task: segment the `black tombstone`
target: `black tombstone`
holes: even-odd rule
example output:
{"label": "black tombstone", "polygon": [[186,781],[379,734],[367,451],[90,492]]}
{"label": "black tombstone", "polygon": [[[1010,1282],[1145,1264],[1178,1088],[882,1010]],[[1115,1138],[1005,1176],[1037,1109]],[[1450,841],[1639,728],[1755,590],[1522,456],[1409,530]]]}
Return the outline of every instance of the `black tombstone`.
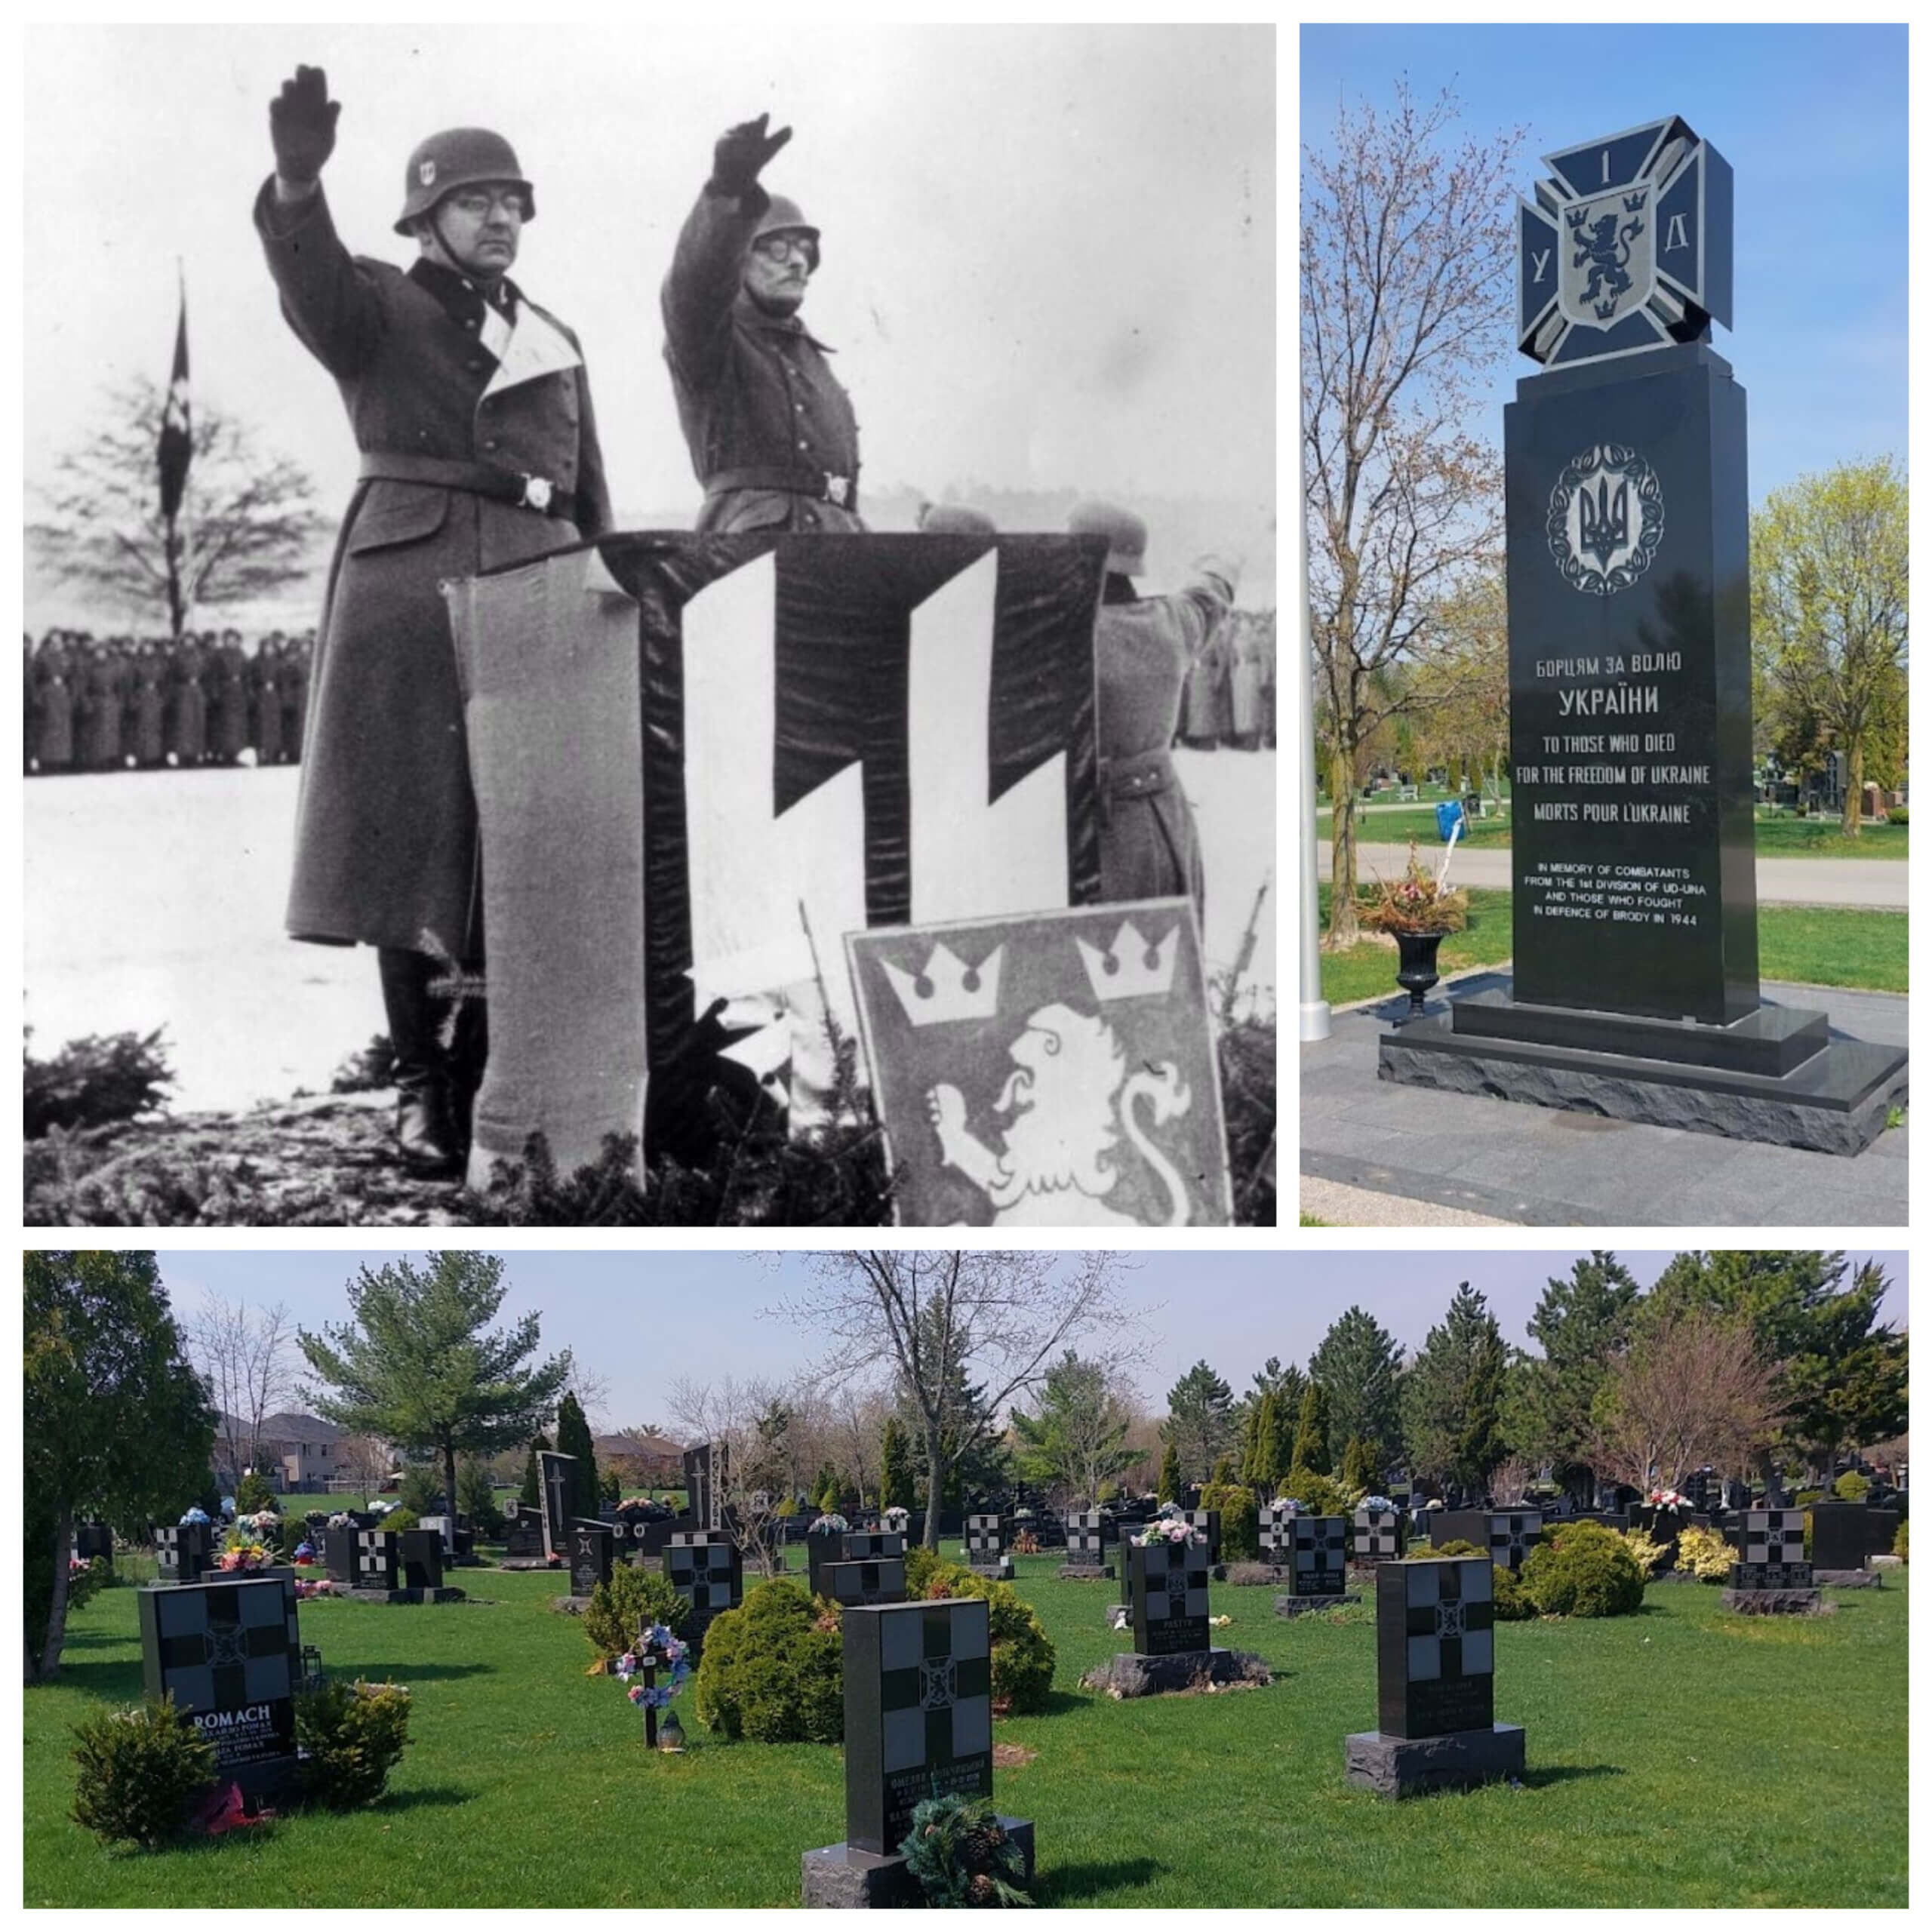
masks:
{"label": "black tombstone", "polygon": [[1219,1510],[1196,1509],[1183,1512],[1184,1519],[1198,1537],[1204,1540],[1210,1566],[1219,1565],[1222,1560],[1222,1518]]}
{"label": "black tombstone", "polygon": [[1281,1500],[1261,1504],[1257,1517],[1257,1532],[1261,1561],[1278,1572],[1285,1571],[1293,1564],[1294,1525],[1300,1513]]}
{"label": "black tombstone", "polygon": [[397,1588],[432,1592],[442,1588],[444,1545],[439,1532],[420,1526],[396,1533]]}
{"label": "black tombstone", "polygon": [[506,1558],[516,1561],[541,1563],[547,1560],[548,1552],[541,1510],[521,1510],[506,1518]]}
{"label": "black tombstone", "polygon": [[612,1525],[580,1518],[572,1523],[570,1533],[569,1559],[571,1595],[577,1597],[589,1597],[600,1583],[609,1582],[613,1572],[614,1542]]}
{"label": "black tombstone", "polygon": [[1068,1567],[1099,1571],[1105,1568],[1105,1513],[1095,1510],[1069,1514],[1066,1519]]}
{"label": "black tombstone", "polygon": [[340,1527],[325,1527],[319,1536],[320,1552],[325,1574],[334,1581],[353,1583],[357,1576],[356,1554],[358,1531],[352,1526]]}
{"label": "black tombstone", "polygon": [[727,1540],[694,1532],[688,1537],[675,1537],[660,1553],[663,1574],[691,1606],[683,1635],[695,1663],[701,1655],[705,1632],[715,1617],[737,1607],[743,1600],[742,1555],[737,1546]]}
{"label": "black tombstone", "polygon": [[159,1580],[165,1583],[183,1585],[193,1583],[214,1566],[214,1533],[211,1524],[190,1524],[157,1526],[155,1534]]}
{"label": "black tombstone", "polygon": [[1520,1571],[1524,1558],[1541,1536],[1543,1521],[1540,1512],[1518,1510],[1501,1512],[1449,1510],[1429,1512],[1427,1521],[1431,1546],[1439,1547],[1452,1541],[1463,1540],[1487,1549],[1497,1565]]}
{"label": "black tombstone", "polygon": [[1872,1555],[1890,1552],[1902,1519],[1894,1510],[1875,1509],[1867,1504],[1820,1502],[1812,1506],[1812,1565],[1817,1572],[1851,1571],[1866,1568]]}
{"label": "black tombstone", "polygon": [[1804,1512],[1795,1509],[1746,1511],[1733,1535],[1739,1558],[1730,1567],[1728,1588],[1730,1592],[1808,1591],[1814,1588],[1813,1565],[1804,1558]]}
{"label": "black tombstone", "polygon": [[1730,325],[1731,190],[1729,165],[1675,116],[1546,157],[1553,176],[1518,207],[1518,343],[1544,371],[1522,379],[1504,417],[1512,814],[1513,985],[1451,999],[1447,1011],[1382,1038],[1382,1078],[1849,1154],[1874,1140],[1905,1079],[1905,1052],[1830,1038],[1823,1014],[1759,1002],[1753,811],[1746,398],[1708,341],[1712,321]]}
{"label": "black tombstone", "polygon": [[1209,1551],[1205,1543],[1192,1540],[1180,1544],[1161,1539],[1148,1545],[1127,1545],[1125,1572],[1128,1583],[1134,1651],[1143,1656],[1158,1657],[1209,1650]]}
{"label": "black tombstone", "polygon": [[896,1857],[917,1804],[931,1795],[990,1798],[992,1788],[992,1693],[989,1605],[983,1598],[961,1598],[851,1608],[844,1622],[844,1741],[848,1838],[846,1849],[884,1859]]}
{"label": "black tombstone", "polygon": [[1008,1521],[1003,1515],[995,1513],[970,1514],[966,1519],[964,1549],[968,1567],[977,1571],[999,1571],[1004,1561],[1008,1537]]}
{"label": "black tombstone", "polygon": [[[1405,1546],[1404,1512],[1400,1509],[1371,1509],[1365,1506],[1356,1509],[1353,1518],[1353,1557],[1358,1563],[1372,1565],[1401,1561]],[[1427,1515],[1419,1520],[1427,1522]]]}
{"label": "black tombstone", "polygon": [[539,1451],[540,1497],[546,1555],[568,1561],[570,1530],[576,1515],[574,1498],[576,1458],[552,1451]]}
{"label": "black tombstone", "polygon": [[218,1775],[238,1785],[247,1798],[274,1792],[293,1780],[297,1767],[293,1698],[301,1680],[300,1650],[294,1581],[288,1577],[237,1577],[232,1579],[141,1589],[137,1598],[146,1694],[155,1700],[169,1696],[216,1749]]}
{"label": "black tombstone", "polygon": [[355,1549],[355,1588],[389,1592],[399,1587],[398,1578],[401,1558],[401,1533],[370,1530],[354,1531]]}
{"label": "black tombstone", "polygon": [[728,1484],[727,1447],[723,1442],[701,1444],[683,1453],[682,1464],[691,1527],[699,1531],[715,1531],[721,1527],[724,1499]]}
{"label": "black tombstone", "polygon": [[1344,1517],[1297,1515],[1288,1522],[1284,1580],[1290,1594],[1297,1597],[1339,1598],[1345,1594],[1351,1526]]}
{"label": "black tombstone", "polygon": [[74,1531],[74,1555],[83,1564],[101,1559],[112,1569],[113,1558],[113,1537],[110,1527],[103,1522],[83,1522],[76,1524]]}
{"label": "black tombstone", "polygon": [[903,1557],[877,1560],[832,1561],[821,1564],[817,1592],[844,1608],[900,1603],[906,1600],[906,1565]]}

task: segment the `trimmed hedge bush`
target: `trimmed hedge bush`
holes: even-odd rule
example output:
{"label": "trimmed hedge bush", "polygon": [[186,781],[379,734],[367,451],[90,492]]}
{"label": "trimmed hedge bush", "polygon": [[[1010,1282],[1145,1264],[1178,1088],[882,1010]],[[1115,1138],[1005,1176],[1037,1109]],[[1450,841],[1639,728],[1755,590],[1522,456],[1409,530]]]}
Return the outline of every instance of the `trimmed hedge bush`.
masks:
{"label": "trimmed hedge bush", "polygon": [[1621,1533],[1622,1540],[1647,1577],[1654,1577],[1661,1573],[1672,1552],[1669,1542],[1654,1537],[1642,1528],[1633,1528]]}
{"label": "trimmed hedge bush", "polygon": [[1839,1476],[1833,1485],[1833,1493],[1840,1500],[1852,1503],[1863,1503],[1869,1495],[1872,1487],[1870,1479],[1859,1471],[1847,1471]]}
{"label": "trimmed hedge bush", "polygon": [[1644,1585],[1643,1570],[1617,1534],[1598,1524],[1580,1522],[1558,1525],[1546,1540],[1531,1551],[1524,1562],[1521,1581],[1523,1592],[1540,1614],[1589,1618],[1633,1614],[1641,1609]]}
{"label": "trimmed hedge bush", "polygon": [[628,1649],[648,1623],[663,1623],[676,1634],[681,1632],[688,1617],[690,1605],[661,1572],[629,1564],[617,1564],[608,1582],[598,1583],[581,1617],[582,1628],[594,1651],[601,1657],[617,1657]]}
{"label": "trimmed hedge bush", "polygon": [[334,1810],[351,1810],[380,1797],[392,1768],[400,1761],[408,1742],[410,1703],[408,1689],[390,1683],[375,1684],[358,1681],[352,1684],[332,1682],[297,1696],[294,1708],[296,1740],[301,1754],[301,1785],[306,1796]]}
{"label": "trimmed hedge bush", "polygon": [[739,1608],[721,1614],[709,1626],[697,1677],[697,1715],[710,1729],[731,1738],[767,1743],[838,1743],[843,1738],[842,1637],[835,1614],[826,1617],[803,1584],[777,1577],[753,1586]]}
{"label": "trimmed hedge bush", "polygon": [[1677,1567],[1691,1574],[1700,1583],[1721,1584],[1727,1580],[1731,1564],[1737,1560],[1736,1550],[1715,1530],[1693,1525],[1678,1533]]}
{"label": "trimmed hedge bush", "polygon": [[76,1747],[72,1755],[78,1767],[72,1814],[76,1822],[107,1843],[130,1842],[152,1850],[171,1842],[186,1830],[192,1807],[217,1777],[217,1752],[172,1702],[149,1700],[135,1708],[100,1711],[75,1726]]}
{"label": "trimmed hedge bush", "polygon": [[[1493,1571],[1494,1616],[1497,1621],[1529,1620],[1537,1614],[1536,1607],[1525,1594],[1517,1573],[1504,1565],[1497,1564]],[[1414,1544],[1406,1551],[1404,1560],[1412,1561],[1454,1557],[1483,1556],[1491,1553],[1464,1539],[1453,1539],[1441,1546]]]}
{"label": "trimmed hedge bush", "polygon": [[1252,1490],[1238,1483],[1210,1483],[1201,1490],[1200,1508],[1220,1512],[1222,1540],[1221,1555],[1226,1561],[1259,1558],[1258,1506]]}

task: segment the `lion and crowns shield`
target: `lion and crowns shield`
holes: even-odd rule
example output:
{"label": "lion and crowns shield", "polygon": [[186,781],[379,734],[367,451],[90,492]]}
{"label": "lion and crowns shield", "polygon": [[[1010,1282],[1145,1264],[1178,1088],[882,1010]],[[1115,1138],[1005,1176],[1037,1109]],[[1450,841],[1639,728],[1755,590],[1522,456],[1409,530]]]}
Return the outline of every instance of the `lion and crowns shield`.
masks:
{"label": "lion and crowns shield", "polygon": [[1218,1081],[1193,907],[1184,899],[1084,908],[1028,916],[852,934],[847,943],[874,1097],[899,1180],[898,1217],[904,1225],[1221,1226],[1232,1214]]}

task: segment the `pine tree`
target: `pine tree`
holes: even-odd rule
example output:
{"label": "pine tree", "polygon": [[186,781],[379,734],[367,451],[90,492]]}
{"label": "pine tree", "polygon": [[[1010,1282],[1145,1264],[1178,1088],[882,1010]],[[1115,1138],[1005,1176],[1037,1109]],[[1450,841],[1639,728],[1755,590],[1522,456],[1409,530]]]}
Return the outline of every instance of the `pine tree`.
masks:
{"label": "pine tree", "polygon": [[1358,1436],[1377,1454],[1387,1454],[1400,1441],[1398,1387],[1401,1349],[1395,1337],[1359,1306],[1352,1306],[1332,1323],[1309,1362],[1311,1379],[1321,1385],[1327,1407],[1328,1437],[1332,1450]]}
{"label": "pine tree", "polygon": [[1232,1389],[1204,1359],[1192,1367],[1168,1392],[1168,1418],[1164,1432],[1169,1442],[1179,1446],[1185,1471],[1206,1477],[1219,1454],[1235,1439]]}
{"label": "pine tree", "polygon": [[557,1412],[557,1435],[558,1452],[577,1458],[572,1470],[572,1515],[594,1520],[600,1513],[599,1486],[592,1438],[586,1417],[574,1392],[566,1391],[559,1403]]}
{"label": "pine tree", "polygon": [[1241,1481],[1261,1495],[1272,1495],[1274,1484],[1281,1472],[1272,1466],[1273,1444],[1278,1432],[1278,1406],[1275,1392],[1271,1389],[1251,1400],[1247,1406],[1241,1469]]}
{"label": "pine tree", "polygon": [[520,1509],[536,1510],[540,1507],[540,1473],[538,1457],[540,1451],[548,1451],[551,1446],[546,1437],[540,1432],[531,1439],[518,1500]]}
{"label": "pine tree", "polygon": [[883,1506],[913,1509],[915,1494],[909,1438],[904,1426],[896,1414],[888,1416],[882,1430],[880,1486]]}
{"label": "pine tree", "polygon": [[1165,1446],[1160,1466],[1158,1484],[1160,1501],[1178,1503],[1181,1501],[1183,1482],[1179,1455],[1174,1443],[1171,1439]]}
{"label": "pine tree", "polygon": [[1332,1461],[1329,1446],[1327,1404],[1321,1386],[1311,1378],[1304,1395],[1291,1457],[1292,1466],[1324,1476],[1331,1472]]}
{"label": "pine tree", "polygon": [[1269,1432],[1262,1447],[1262,1459],[1268,1468],[1266,1493],[1271,1496],[1278,1493],[1277,1487],[1294,1463],[1294,1412],[1289,1407],[1289,1398],[1285,1389],[1275,1395]]}
{"label": "pine tree", "polygon": [[1507,1452],[1500,1416],[1507,1352],[1495,1319],[1487,1311],[1485,1298],[1463,1281],[1455,1292],[1443,1323],[1432,1330],[1403,1384],[1404,1431],[1411,1475],[1446,1478],[1466,1488],[1480,1489]]}
{"label": "pine tree", "polygon": [[1378,1489],[1383,1478],[1372,1446],[1358,1435],[1349,1438],[1344,1452],[1342,1475],[1343,1486],[1353,1491],[1366,1494]]}

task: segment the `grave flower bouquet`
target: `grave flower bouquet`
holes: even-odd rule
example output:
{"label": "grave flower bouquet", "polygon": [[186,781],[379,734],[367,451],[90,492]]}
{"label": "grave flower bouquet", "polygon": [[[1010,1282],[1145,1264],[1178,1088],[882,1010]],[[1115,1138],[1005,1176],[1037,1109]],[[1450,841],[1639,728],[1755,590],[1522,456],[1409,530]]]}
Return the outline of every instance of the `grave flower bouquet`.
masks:
{"label": "grave flower bouquet", "polygon": [[1396,1507],[1392,1499],[1381,1495],[1371,1495],[1364,1498],[1360,1506],[1372,1512],[1388,1513],[1394,1512]]}
{"label": "grave flower bouquet", "polygon": [[841,1515],[834,1512],[827,1512],[816,1518],[808,1527],[808,1534],[816,1535],[845,1532],[851,1527],[847,1519]]}
{"label": "grave flower bouquet", "polygon": [[306,1539],[296,1546],[291,1559],[294,1564],[299,1566],[312,1565],[316,1560],[317,1552],[313,1546]]}
{"label": "grave flower bouquet", "polygon": [[352,1519],[350,1513],[346,1511],[340,1511],[331,1515],[328,1519],[328,1527],[335,1531],[346,1530],[352,1527]]}
{"label": "grave flower bouquet", "polygon": [[1153,1546],[1163,1543],[1183,1546],[1191,1540],[1195,1532],[1183,1518],[1177,1517],[1158,1519],[1149,1524],[1145,1532],[1134,1539],[1134,1543],[1141,1547]]}
{"label": "grave flower bouquet", "polygon": [[325,1577],[312,1579],[297,1579],[294,1586],[297,1599],[335,1595],[335,1586],[334,1580]]}
{"label": "grave flower bouquet", "polygon": [[1379,878],[1359,908],[1360,923],[1371,929],[1392,934],[1453,933],[1463,930],[1467,922],[1468,895],[1465,890],[1446,888],[1447,860],[1440,875],[1432,875],[1421,860],[1415,842],[1411,840],[1409,860],[1402,878],[1392,883]]}
{"label": "grave flower bouquet", "polygon": [[267,1567],[270,1560],[269,1553],[265,1545],[249,1534],[238,1531],[230,1535],[217,1566],[224,1571],[237,1572],[251,1571]]}
{"label": "grave flower bouquet", "polygon": [[1673,1510],[1687,1509],[1691,1507],[1689,1500],[1672,1488],[1654,1488],[1647,1496],[1647,1501],[1652,1506]]}
{"label": "grave flower bouquet", "polygon": [[626,1682],[647,1665],[670,1672],[668,1682],[648,1686],[641,1683],[631,1684],[626,1693],[631,1702],[641,1709],[666,1709],[690,1673],[688,1645],[663,1625],[654,1625],[617,1660],[616,1675]]}
{"label": "grave flower bouquet", "polygon": [[208,1514],[198,1506],[192,1506],[178,1520],[181,1525],[199,1524],[206,1525],[211,1521]]}

